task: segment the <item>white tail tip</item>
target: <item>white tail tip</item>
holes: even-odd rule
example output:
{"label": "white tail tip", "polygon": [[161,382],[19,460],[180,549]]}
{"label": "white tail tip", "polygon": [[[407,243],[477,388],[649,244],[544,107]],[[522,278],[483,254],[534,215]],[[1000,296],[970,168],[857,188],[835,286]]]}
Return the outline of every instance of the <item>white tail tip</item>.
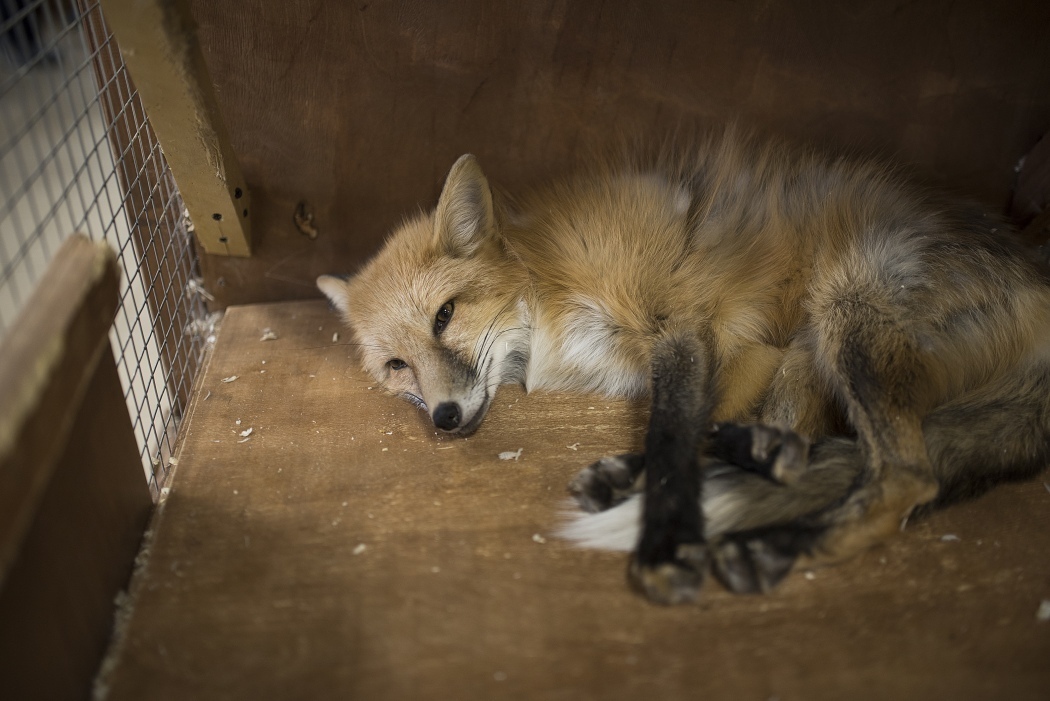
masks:
{"label": "white tail tip", "polygon": [[619,505],[599,513],[588,513],[580,512],[576,503],[571,501],[571,511],[567,509],[564,513],[565,522],[556,532],[557,536],[583,548],[627,552],[633,551],[639,539],[641,518],[641,498],[635,495]]}

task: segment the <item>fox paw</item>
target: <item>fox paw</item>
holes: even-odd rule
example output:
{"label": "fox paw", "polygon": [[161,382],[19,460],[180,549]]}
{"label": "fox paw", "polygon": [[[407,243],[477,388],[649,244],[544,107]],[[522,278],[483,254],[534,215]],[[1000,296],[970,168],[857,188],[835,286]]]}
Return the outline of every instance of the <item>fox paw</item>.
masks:
{"label": "fox paw", "polygon": [[605,457],[583,469],[570,483],[568,487],[570,493],[584,511],[595,513],[608,509],[624,501],[633,494],[641,491],[643,484],[642,474],[644,465],[644,456],[640,454],[621,454],[623,455]]}
{"label": "fox paw", "polygon": [[809,444],[806,439],[791,430],[763,424],[744,425],[729,423],[717,423],[710,435],[710,453],[740,467],[763,475],[777,482],[792,485],[806,469],[809,459]]}
{"label": "fox paw", "polygon": [[675,560],[648,564],[639,563],[637,555],[633,555],[628,568],[628,579],[632,586],[652,602],[667,605],[690,603],[697,599],[707,565],[707,546],[702,543],[689,543],[680,545],[675,549]]}
{"label": "fox paw", "polygon": [[789,573],[800,555],[810,552],[822,531],[818,529],[795,528],[787,526],[757,531],[728,534],[712,548],[712,569],[717,579],[729,590],[739,594],[767,593],[783,580]]}

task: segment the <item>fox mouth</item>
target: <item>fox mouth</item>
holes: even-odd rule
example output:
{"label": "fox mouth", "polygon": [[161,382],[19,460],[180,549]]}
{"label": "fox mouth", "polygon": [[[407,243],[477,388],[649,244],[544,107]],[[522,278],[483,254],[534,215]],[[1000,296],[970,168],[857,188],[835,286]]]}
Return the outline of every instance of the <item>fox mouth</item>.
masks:
{"label": "fox mouth", "polygon": [[474,433],[482,422],[488,410],[493,397],[486,392],[485,396],[481,405],[471,418],[451,433],[465,437]]}
{"label": "fox mouth", "polygon": [[490,388],[488,382],[489,370],[491,369],[492,359],[490,358],[486,367],[484,387],[484,396],[480,405],[470,418],[466,422],[462,423],[457,427],[447,432],[451,434],[465,437],[474,433],[482,422],[488,411],[495,393],[494,389]]}

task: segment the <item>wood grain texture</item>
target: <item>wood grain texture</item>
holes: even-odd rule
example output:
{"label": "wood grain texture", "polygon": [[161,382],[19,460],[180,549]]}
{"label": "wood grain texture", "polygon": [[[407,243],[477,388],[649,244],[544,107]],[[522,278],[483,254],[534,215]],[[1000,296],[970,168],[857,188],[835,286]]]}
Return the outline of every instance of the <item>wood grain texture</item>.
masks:
{"label": "wood grain texture", "polygon": [[111,637],[115,596],[126,587],[153,504],[143,476],[139,454],[114,361],[108,353],[98,361],[68,437],[61,444],[61,454],[38,505],[19,552],[0,591],[0,684],[5,699],[87,699],[94,677]]}
{"label": "wood grain texture", "polygon": [[[242,5],[193,0],[201,45],[235,149],[253,191],[258,248],[252,261],[204,257],[207,286],[223,304],[317,296],[312,280],[320,273],[351,271],[376,249],[386,232],[419,206],[432,207],[447,169],[461,153],[474,152],[494,183],[513,190],[570,167],[590,145],[632,136],[659,137],[685,122],[734,120],[823,146],[879,155],[915,165],[918,178],[1006,207],[1016,163],[1050,126],[1050,4],[1030,1],[930,0],[902,5],[877,2],[700,3],[684,0],[642,4],[628,0],[519,2],[471,0],[449,4],[410,0],[345,3],[303,0]],[[313,241],[294,228],[293,209],[303,199],[313,207],[320,236]]]}
{"label": "wood grain texture", "polygon": [[[378,392],[358,369],[350,348],[332,340],[338,322],[319,301],[230,308],[189,418],[172,493],[155,524],[150,562],[133,586],[134,612],[108,684],[111,699],[612,699],[1044,699],[1050,686],[1050,626],[1034,617],[1050,581],[1050,496],[1039,481],[1010,486],[912,525],[892,543],[838,568],[793,576],[770,597],[735,597],[708,581],[698,606],[655,608],[627,590],[623,555],[572,550],[550,534],[565,501],[565,485],[580,467],[603,455],[641,445],[644,411],[620,401],[501,390],[480,432],[465,440],[438,436],[418,409]],[[497,453],[521,448],[519,461],[500,461]],[[263,327],[277,331],[277,341],[259,341]]]}
{"label": "wood grain texture", "polygon": [[55,256],[22,313],[0,343],[0,688],[5,699],[85,699],[110,634],[114,597],[126,584],[152,504],[107,335],[118,303],[118,274],[113,250],[79,235],[70,237]]}
{"label": "wood grain texture", "polygon": [[115,254],[104,244],[94,244],[82,235],[70,237],[56,254],[21,313],[0,344],[0,586],[17,555],[48,484],[100,358],[109,350],[108,333],[118,301],[118,275]]}

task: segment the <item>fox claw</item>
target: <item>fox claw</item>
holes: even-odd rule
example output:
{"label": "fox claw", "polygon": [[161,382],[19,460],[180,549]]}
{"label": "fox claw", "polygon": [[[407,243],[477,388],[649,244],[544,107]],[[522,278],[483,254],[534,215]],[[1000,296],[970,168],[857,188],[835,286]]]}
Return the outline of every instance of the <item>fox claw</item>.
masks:
{"label": "fox claw", "polygon": [[676,549],[676,560],[647,565],[640,564],[636,555],[631,558],[628,570],[628,577],[632,586],[652,602],[667,605],[673,605],[693,602],[697,599],[707,565],[707,546],[701,543],[681,544]]}
{"label": "fox claw", "polygon": [[746,425],[724,423],[716,425],[711,434],[711,453],[743,468],[758,473],[783,484],[794,484],[809,464],[809,443],[804,437],[790,430],[763,424]]}
{"label": "fox claw", "polygon": [[717,579],[729,590],[739,594],[768,593],[790,573],[801,555],[809,555],[826,536],[827,528],[818,526],[782,526],[762,530],[727,534],[712,550],[712,569]]}
{"label": "fox claw", "polygon": [[630,495],[641,491],[643,482],[641,478],[644,461],[642,454],[622,454],[624,455],[604,457],[581,471],[568,485],[568,490],[584,511],[594,513],[606,510],[626,500]]}

